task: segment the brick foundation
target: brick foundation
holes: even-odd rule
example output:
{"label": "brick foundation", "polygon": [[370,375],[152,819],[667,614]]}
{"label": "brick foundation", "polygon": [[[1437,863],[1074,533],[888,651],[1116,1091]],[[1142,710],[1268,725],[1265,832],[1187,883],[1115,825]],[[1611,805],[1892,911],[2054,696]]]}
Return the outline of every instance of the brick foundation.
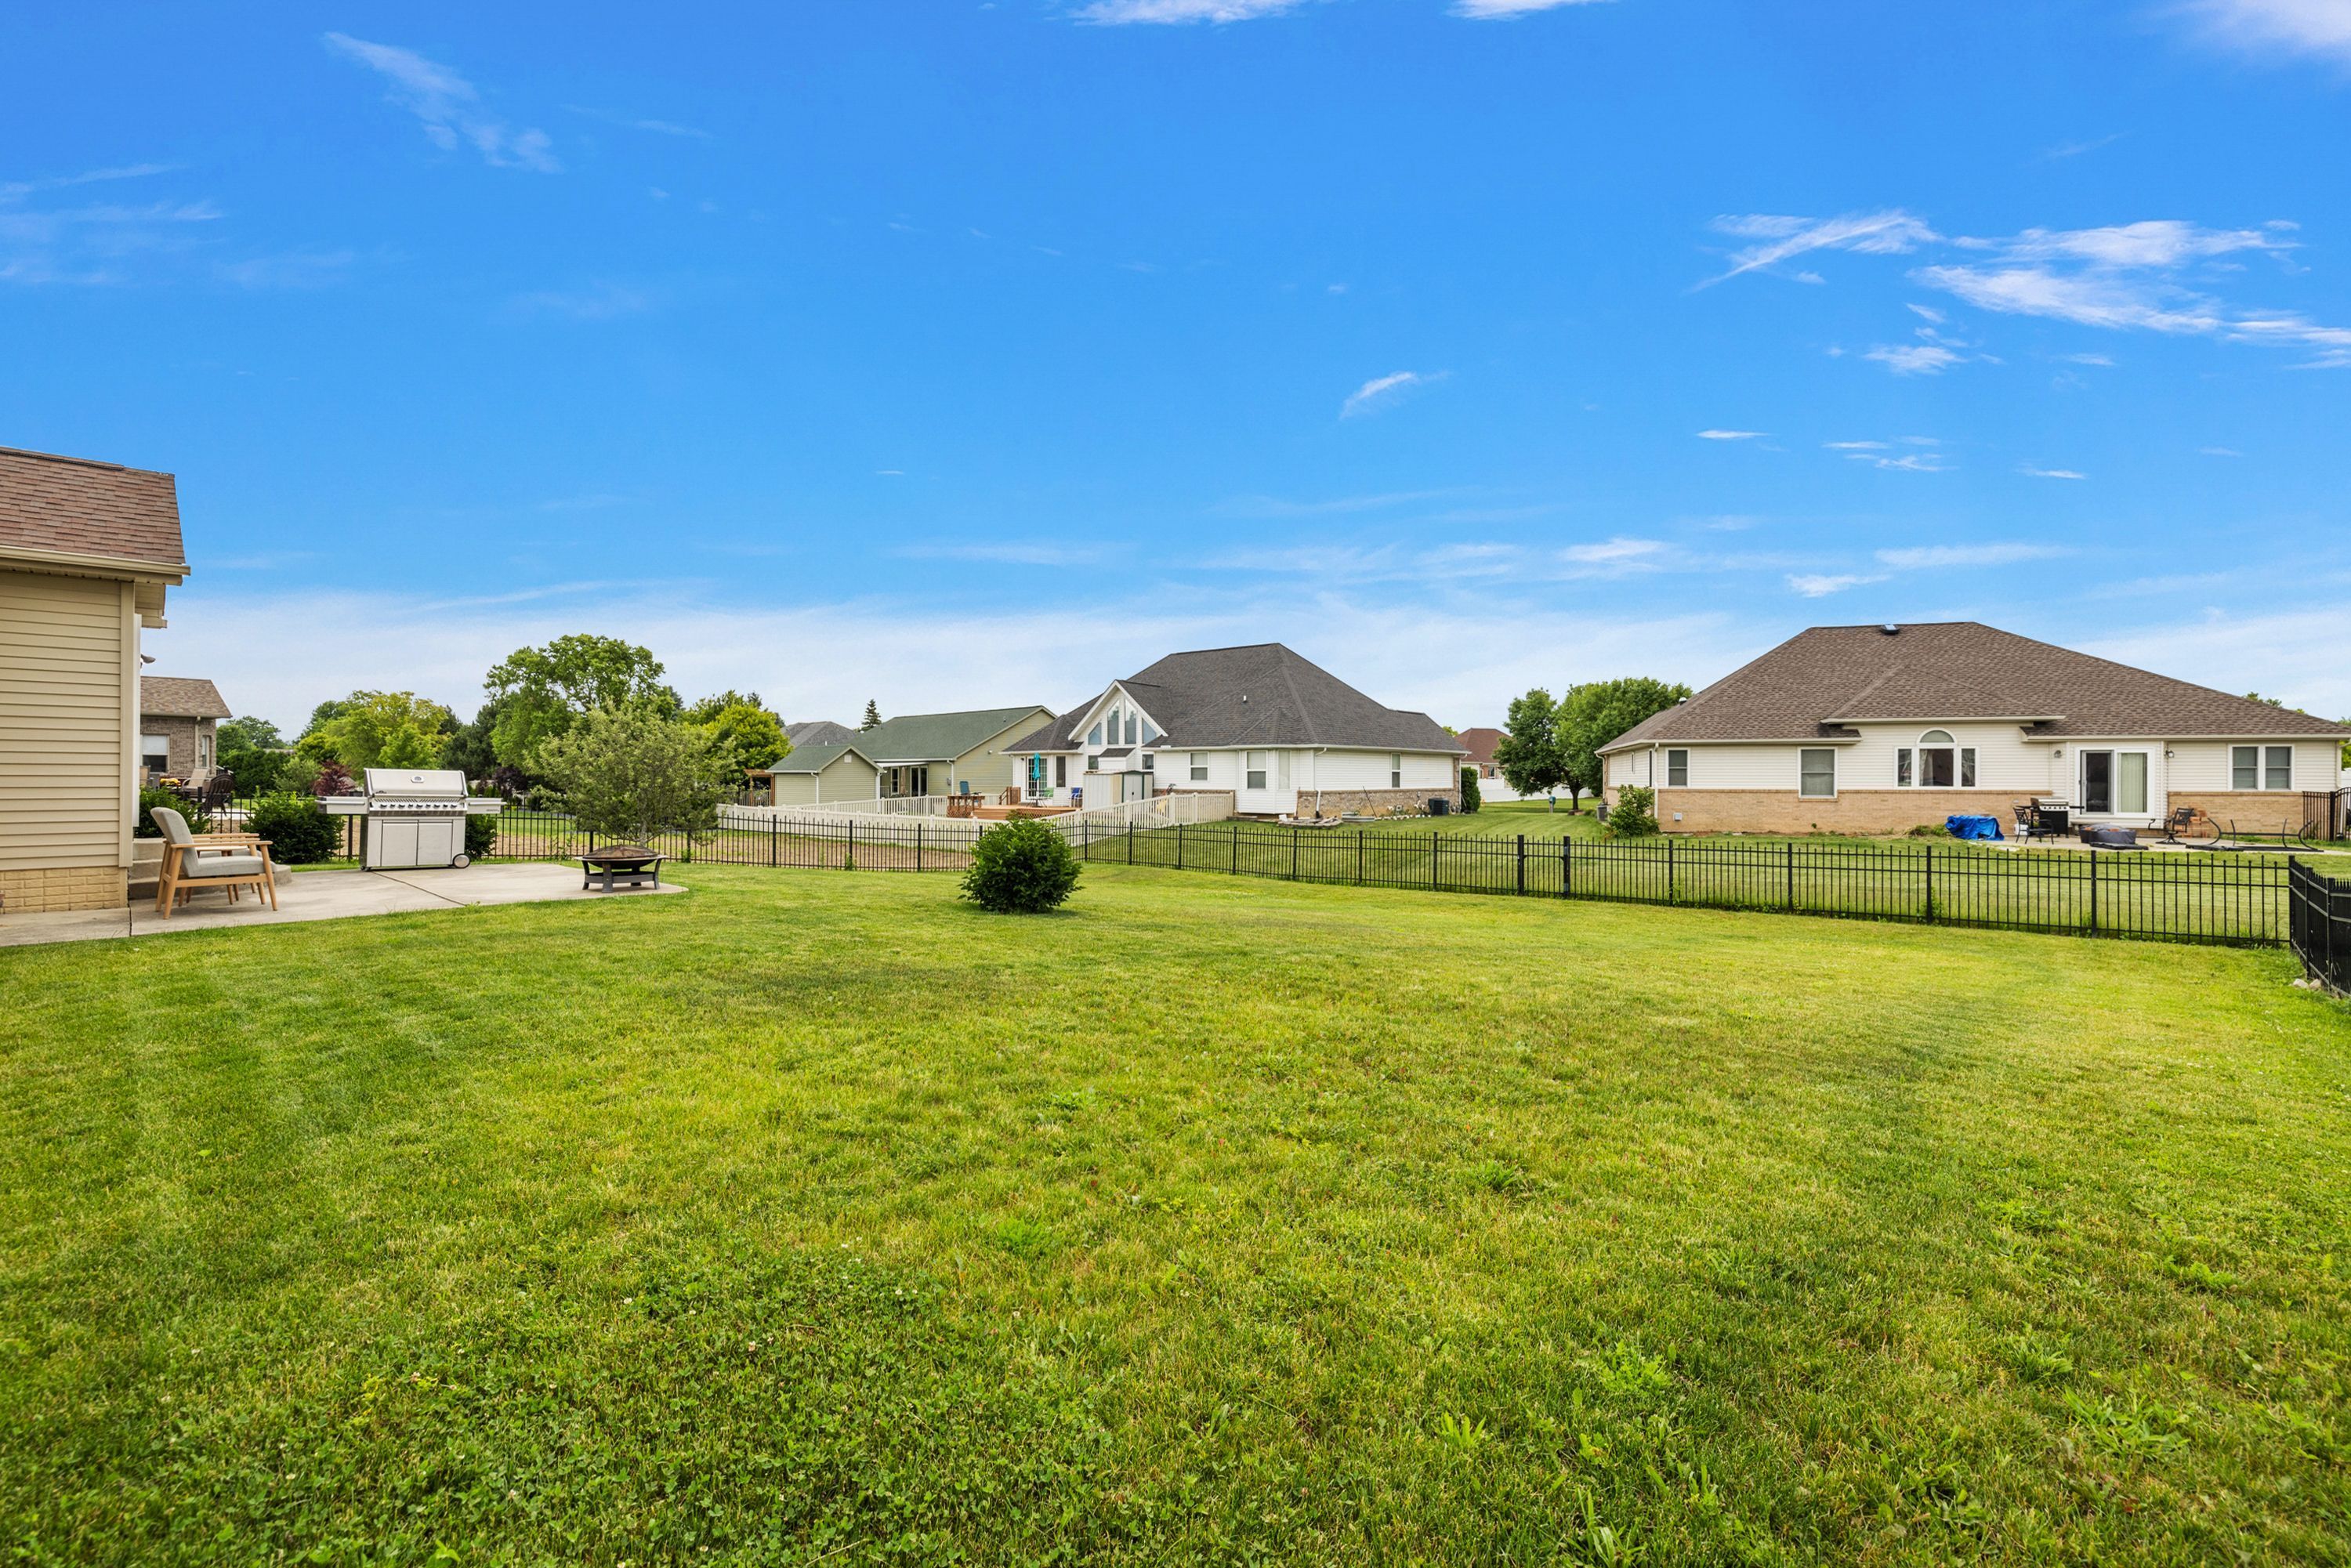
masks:
{"label": "brick foundation", "polygon": [[[1844,789],[1835,799],[1805,799],[1783,790],[1677,789],[1657,789],[1655,810],[1663,831],[1684,834],[1737,832],[1800,835],[1818,832],[1865,835],[1902,834],[1921,824],[1938,825],[1952,814],[1991,815],[2001,821],[2003,832],[2010,831],[2014,804],[2024,796],[1994,790]],[[1612,786],[1605,793],[1613,810],[1618,789]]]}
{"label": "brick foundation", "polygon": [[1425,814],[1430,799],[1446,799],[1457,813],[1460,808],[1460,792],[1458,783],[1451,789],[1426,788],[1417,789],[1298,791],[1297,814],[1311,818],[1318,810],[1326,818],[1349,813],[1374,817]]}
{"label": "brick foundation", "polygon": [[10,914],[121,907],[128,902],[126,870],[120,866],[90,866],[0,871],[0,913]]}

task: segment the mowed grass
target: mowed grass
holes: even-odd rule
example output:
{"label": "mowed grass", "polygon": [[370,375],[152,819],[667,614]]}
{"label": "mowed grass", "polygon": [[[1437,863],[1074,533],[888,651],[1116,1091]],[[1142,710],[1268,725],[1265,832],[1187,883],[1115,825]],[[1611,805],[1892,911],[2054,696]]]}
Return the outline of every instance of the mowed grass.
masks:
{"label": "mowed grass", "polygon": [[0,952],[0,1532],[23,1562],[2339,1562],[2350,1547],[2351,1010],[2295,988],[2283,955],[1650,908],[1457,898],[1092,867],[1065,915],[1008,920],[956,904],[951,877],[690,867],[684,897],[496,908]]}

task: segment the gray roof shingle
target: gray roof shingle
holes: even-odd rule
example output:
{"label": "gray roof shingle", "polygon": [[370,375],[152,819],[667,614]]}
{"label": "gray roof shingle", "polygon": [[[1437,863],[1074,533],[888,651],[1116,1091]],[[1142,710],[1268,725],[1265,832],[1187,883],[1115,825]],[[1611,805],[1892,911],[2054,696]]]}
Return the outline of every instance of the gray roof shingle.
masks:
{"label": "gray roof shingle", "polygon": [[1667,741],[1718,741],[1855,737],[1848,724],[1863,721],[1996,719],[2029,724],[2034,736],[2166,738],[2351,735],[2351,727],[1969,622],[1902,624],[1891,632],[1877,625],[1811,628],[1609,743],[1606,750]]}
{"label": "gray roof shingle", "polygon": [[140,682],[140,710],[142,716],[225,719],[234,716],[214,683],[207,679],[141,675]]}
{"label": "gray roof shingle", "polygon": [[[1427,714],[1387,707],[1277,643],[1174,653],[1120,683],[1165,730],[1153,747],[1333,747],[1459,754],[1465,749]],[[1071,732],[1101,698],[1099,695],[1005,747],[1008,752],[1068,752],[1081,749]]]}
{"label": "gray roof shingle", "polygon": [[833,721],[808,720],[786,726],[786,735],[795,748],[809,746],[835,746],[853,742],[858,733],[852,728]]}
{"label": "gray roof shingle", "polygon": [[103,559],[157,567],[177,575],[187,570],[173,476],[103,462],[0,447],[0,546]]}

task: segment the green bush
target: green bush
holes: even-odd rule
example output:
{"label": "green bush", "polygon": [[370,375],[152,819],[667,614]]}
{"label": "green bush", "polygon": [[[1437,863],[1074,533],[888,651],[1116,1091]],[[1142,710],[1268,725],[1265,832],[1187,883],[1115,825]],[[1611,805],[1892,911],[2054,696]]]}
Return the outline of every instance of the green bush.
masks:
{"label": "green bush", "polygon": [[289,793],[278,793],[261,798],[253,806],[246,823],[247,830],[269,842],[271,859],[278,864],[294,865],[316,863],[334,858],[341,848],[341,823],[323,811],[312,797]]}
{"label": "green bush", "polygon": [[1608,831],[1611,837],[1631,839],[1655,836],[1660,831],[1655,814],[1655,793],[1650,788],[1627,787],[1620,789],[1617,803],[1609,814]]}
{"label": "green bush", "polygon": [[1476,767],[1464,766],[1461,769],[1460,810],[1463,814],[1476,813],[1481,809],[1482,800]]}
{"label": "green bush", "polygon": [[470,815],[465,819],[465,852],[468,857],[478,860],[489,856],[495,847],[497,831],[497,817],[483,815]]}
{"label": "green bush", "polygon": [[159,806],[178,810],[187,821],[192,833],[201,834],[211,831],[210,815],[200,806],[188,800],[169,789],[155,786],[143,786],[141,789],[133,835],[142,838],[159,838],[162,832],[152,816],[152,809]]}
{"label": "green bush", "polygon": [[1076,857],[1060,833],[1034,820],[1015,820],[983,832],[973,848],[970,866],[962,882],[964,896],[994,913],[1046,913],[1060,905],[1075,887],[1080,874]]}

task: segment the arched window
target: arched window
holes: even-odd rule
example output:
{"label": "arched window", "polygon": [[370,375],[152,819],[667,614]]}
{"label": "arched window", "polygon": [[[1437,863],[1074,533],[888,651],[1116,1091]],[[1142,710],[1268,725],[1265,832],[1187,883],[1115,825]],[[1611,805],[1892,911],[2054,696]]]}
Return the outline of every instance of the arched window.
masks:
{"label": "arched window", "polygon": [[1951,733],[1939,728],[1928,731],[1920,738],[1917,752],[1917,783],[1921,788],[1972,788],[1975,784],[1975,755],[1973,747],[1959,748]]}

